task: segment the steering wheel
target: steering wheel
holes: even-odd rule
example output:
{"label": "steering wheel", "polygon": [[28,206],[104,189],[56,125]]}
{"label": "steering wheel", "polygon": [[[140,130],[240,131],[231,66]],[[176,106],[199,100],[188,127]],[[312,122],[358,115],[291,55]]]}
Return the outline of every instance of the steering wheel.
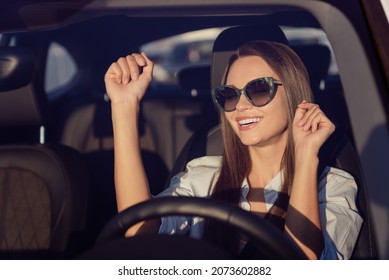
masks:
{"label": "steering wheel", "polygon": [[[305,255],[295,243],[286,235],[266,221],[259,218],[250,212],[228,203],[208,198],[178,197],[162,197],[143,202],[127,209],[113,217],[105,226],[100,233],[96,240],[94,252],[87,254],[86,258],[92,259],[102,257],[107,259],[107,254],[103,252],[96,254],[97,251],[102,251],[106,250],[115,251],[116,250],[123,251],[124,242],[130,242],[131,238],[135,240],[128,246],[136,244],[139,250],[137,251],[152,250],[156,251],[155,244],[159,242],[164,242],[168,247],[161,250],[174,250],[174,239],[179,243],[176,246],[183,256],[171,256],[167,258],[188,258],[183,251],[187,251],[188,245],[183,243],[182,236],[174,235],[140,235],[129,238],[123,238],[127,229],[138,222],[150,219],[164,217],[162,216],[181,215],[194,216],[213,219],[236,228],[247,235],[261,253],[268,259],[306,259]],[[190,248],[198,248],[199,251],[206,250],[203,245],[204,241],[191,239],[193,243]],[[215,258],[228,258],[227,256],[216,252]],[[202,252],[203,258],[208,259],[213,258],[206,252]],[[152,247],[145,250],[145,246],[139,246],[140,241]],[[159,259],[162,255],[152,255],[151,253],[150,258]],[[115,258],[122,258],[122,256],[116,254]],[[201,258],[198,254],[193,258]],[[144,253],[141,258],[147,258]],[[115,241],[122,240],[115,243]]]}

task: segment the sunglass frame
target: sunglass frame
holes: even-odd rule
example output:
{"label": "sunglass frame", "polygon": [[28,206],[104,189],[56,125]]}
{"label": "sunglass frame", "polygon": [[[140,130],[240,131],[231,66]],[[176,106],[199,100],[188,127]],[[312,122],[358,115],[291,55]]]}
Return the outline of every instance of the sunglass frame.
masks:
{"label": "sunglass frame", "polygon": [[[219,109],[220,109],[226,112],[231,112],[236,110],[236,106],[238,103],[242,94],[246,97],[246,98],[253,106],[258,107],[262,107],[270,103],[273,99],[277,91],[277,86],[283,85],[282,84],[281,80],[277,80],[272,77],[262,77],[250,81],[241,89],[239,89],[231,85],[223,85],[219,86],[212,91],[212,95],[213,101]],[[260,105],[256,105],[252,99],[247,95],[247,91],[246,90],[249,85],[255,82],[259,81],[263,81],[264,79],[269,86],[269,97],[265,103]],[[217,90],[222,88],[225,89],[225,88],[229,88],[234,90],[237,94],[237,101],[235,105],[234,109],[228,110],[223,107],[218,101],[216,95]]]}

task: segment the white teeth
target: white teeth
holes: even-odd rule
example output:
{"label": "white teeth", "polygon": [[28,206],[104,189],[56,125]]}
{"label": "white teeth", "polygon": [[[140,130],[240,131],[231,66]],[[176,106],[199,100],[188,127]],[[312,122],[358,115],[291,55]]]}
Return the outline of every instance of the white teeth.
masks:
{"label": "white teeth", "polygon": [[245,125],[257,122],[259,122],[261,118],[257,117],[259,118],[252,118],[241,120],[239,121],[239,125]]}

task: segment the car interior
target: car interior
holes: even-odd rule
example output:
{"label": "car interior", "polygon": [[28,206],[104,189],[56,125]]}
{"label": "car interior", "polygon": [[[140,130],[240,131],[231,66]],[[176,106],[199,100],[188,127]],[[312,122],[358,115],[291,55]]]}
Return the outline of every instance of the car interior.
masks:
{"label": "car interior", "polygon": [[[221,155],[223,150],[218,113],[212,101],[211,90],[220,83],[228,57],[243,42],[254,40],[269,40],[287,43],[300,56],[307,68],[315,100],[336,126],[336,131],[321,149],[319,175],[326,165],[338,167],[353,175],[358,185],[357,205],[364,222],[352,256],[353,259],[379,259],[365,175],[360,158],[354,123],[350,118],[349,100],[345,95],[345,87],[340,72],[331,73],[330,69],[338,60],[329,41],[309,35],[313,29],[323,31],[322,23],[310,11],[294,7],[269,5],[249,14],[222,12],[217,17],[206,13],[199,15],[177,15],[174,10],[151,11],[119,9],[98,13],[98,8],[81,12],[79,20],[69,21],[50,28],[34,28],[30,30],[1,32],[0,45],[0,259],[73,259],[93,248],[96,240],[109,221],[117,215],[114,186],[113,134],[111,119],[110,102],[104,87],[104,74],[110,64],[122,56],[140,51],[145,44],[188,32],[216,28],[221,30],[215,37],[209,63],[185,65],[174,72],[177,84],[152,83],[141,105],[139,128],[142,157],[152,194],[156,195],[165,189],[174,175],[184,170],[189,160],[206,155]],[[49,90],[45,82],[52,74],[48,69],[54,44],[65,51],[74,65],[73,73],[67,81]],[[134,242],[123,246],[140,246],[151,239],[141,237]],[[161,243],[176,242],[178,248],[185,245],[185,241],[168,239]],[[110,258],[103,252],[95,252],[94,258]],[[302,31],[303,36],[288,33],[288,28]],[[190,246],[199,246],[204,253],[208,249],[196,243]],[[125,243],[117,243],[114,248],[120,248]],[[223,257],[216,251],[215,258]],[[57,73],[69,77],[69,73]],[[119,255],[125,259],[129,255]]]}

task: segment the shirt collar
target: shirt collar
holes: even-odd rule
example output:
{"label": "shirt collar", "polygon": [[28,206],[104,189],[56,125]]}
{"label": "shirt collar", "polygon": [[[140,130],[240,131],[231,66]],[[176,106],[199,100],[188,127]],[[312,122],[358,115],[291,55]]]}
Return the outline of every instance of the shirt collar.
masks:
{"label": "shirt collar", "polygon": [[[267,191],[275,191],[280,192],[282,187],[283,175],[283,174],[280,170],[264,188]],[[247,177],[245,177],[242,184],[241,189],[242,187],[242,191],[245,195],[243,196],[246,196],[248,192],[249,188]]]}

